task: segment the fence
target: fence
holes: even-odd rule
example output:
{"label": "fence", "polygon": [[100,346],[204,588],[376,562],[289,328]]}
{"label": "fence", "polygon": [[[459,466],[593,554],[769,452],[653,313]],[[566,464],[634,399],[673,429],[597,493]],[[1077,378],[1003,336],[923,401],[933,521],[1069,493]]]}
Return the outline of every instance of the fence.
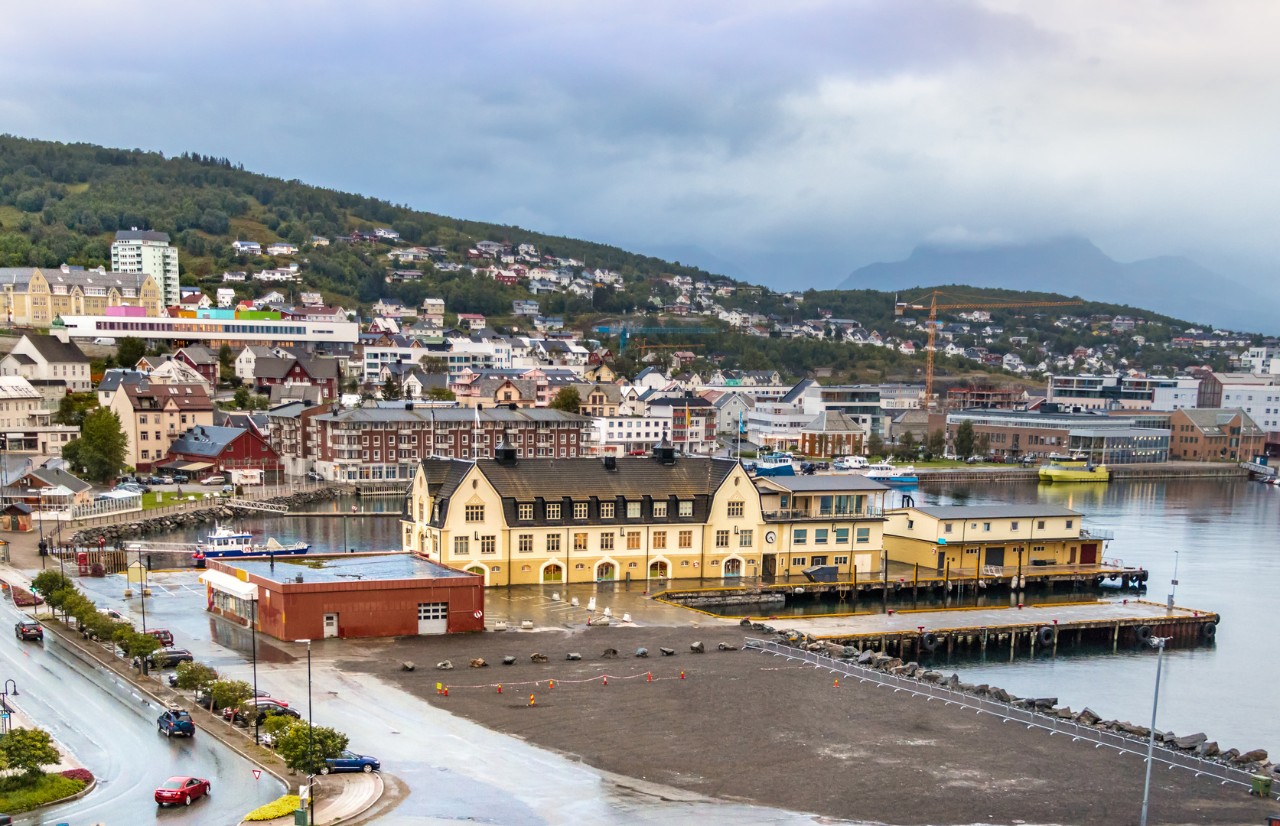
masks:
{"label": "fence", "polygon": [[[1045,730],[1052,736],[1061,734],[1072,738],[1073,742],[1083,740],[1146,759],[1147,738],[1096,728],[992,699],[952,689],[942,685],[891,674],[852,662],[836,659],[820,653],[806,651],[771,641],[747,638],[744,648],[804,662],[836,674],[925,698],[926,702],[937,700],[982,714],[987,713],[1009,722],[1021,723],[1029,729]],[[1157,744],[1152,757],[1154,763],[1170,769],[1179,768],[1204,776],[1250,788],[1252,775],[1246,771]],[[1280,789],[1271,796],[1280,801]]]}
{"label": "fence", "polygon": [[[131,509],[92,515],[74,519],[74,529],[86,529],[192,512],[223,504],[232,504],[215,492],[195,490],[199,492],[186,493],[183,499],[174,504],[139,510],[137,506]],[[308,493],[329,487],[328,483],[308,483],[262,487],[255,486],[246,489],[246,495],[259,502],[301,493]],[[187,498],[193,496],[194,500]]]}

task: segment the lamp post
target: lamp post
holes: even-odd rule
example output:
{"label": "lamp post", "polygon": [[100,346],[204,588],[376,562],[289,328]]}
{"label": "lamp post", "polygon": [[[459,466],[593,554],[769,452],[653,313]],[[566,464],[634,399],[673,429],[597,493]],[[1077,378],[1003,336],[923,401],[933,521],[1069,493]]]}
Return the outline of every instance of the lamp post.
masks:
{"label": "lamp post", "polygon": [[[313,734],[312,711],[312,682],[311,659],[311,640],[307,639],[297,640],[298,643],[307,643],[307,685],[308,707],[308,768],[313,769]],[[308,775],[308,799],[309,813],[307,822],[311,824],[314,820],[314,797],[312,790],[314,771]]]}
{"label": "lamp post", "polygon": [[[254,698],[258,696],[256,668],[256,593],[254,599],[250,601],[251,613],[252,664]],[[255,716],[255,745],[260,745],[260,729],[261,713]]]}
{"label": "lamp post", "polygon": [[[0,706],[3,710],[3,731],[6,735],[11,729],[11,712],[8,702],[8,696],[20,696],[14,679],[7,679],[4,683],[3,690],[0,690]],[[12,685],[12,692],[8,689]]]}
{"label": "lamp post", "polygon": [[1173,611],[1176,588],[1179,583],[1177,574],[1180,555],[1180,550],[1175,548],[1175,563],[1173,575],[1171,579],[1170,591],[1168,597],[1167,608],[1169,612]]}
{"label": "lamp post", "polygon": [[1155,731],[1162,663],[1162,655],[1169,637],[1150,637],[1150,644],[1157,649],[1157,665],[1151,724],[1149,735],[1143,797],[1140,818],[1140,826],[1147,826],[1149,805],[1149,798],[1155,736]]}

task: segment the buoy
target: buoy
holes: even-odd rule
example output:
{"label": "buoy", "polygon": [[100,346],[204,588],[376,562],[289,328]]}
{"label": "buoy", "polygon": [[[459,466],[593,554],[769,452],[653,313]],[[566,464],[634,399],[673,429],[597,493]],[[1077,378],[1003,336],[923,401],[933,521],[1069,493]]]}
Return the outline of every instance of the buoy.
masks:
{"label": "buoy", "polygon": [[530,693],[528,704],[529,707],[534,707],[536,704],[535,695]]}
{"label": "buoy", "polygon": [[554,680],[550,680],[549,683],[549,689],[554,689],[555,685]]}

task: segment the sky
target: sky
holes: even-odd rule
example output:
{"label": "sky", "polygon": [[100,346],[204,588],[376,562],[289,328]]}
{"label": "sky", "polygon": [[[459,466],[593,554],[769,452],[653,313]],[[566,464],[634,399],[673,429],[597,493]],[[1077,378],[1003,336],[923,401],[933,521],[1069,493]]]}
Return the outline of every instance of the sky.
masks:
{"label": "sky", "polygon": [[776,286],[834,287],[861,264],[902,259],[918,244],[985,245],[1080,234],[1120,261],[1181,253],[1242,281],[1271,277],[1278,248],[1280,145],[1280,3],[1155,0],[955,0],[726,0],[618,2],[235,2],[200,3],[48,1],[7,8],[0,62],[0,131],[29,137],[226,156],[254,171],[370,195],[435,212],[610,243]]}

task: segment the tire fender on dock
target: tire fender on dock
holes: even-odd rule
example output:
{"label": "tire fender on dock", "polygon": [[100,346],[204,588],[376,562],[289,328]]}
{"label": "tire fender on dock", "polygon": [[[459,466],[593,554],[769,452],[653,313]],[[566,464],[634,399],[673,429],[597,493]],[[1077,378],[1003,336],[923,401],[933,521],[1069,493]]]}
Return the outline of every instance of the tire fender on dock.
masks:
{"label": "tire fender on dock", "polygon": [[1201,632],[1204,640],[1209,641],[1213,641],[1216,636],[1217,622],[1210,622],[1203,624]]}
{"label": "tire fender on dock", "polygon": [[938,636],[933,632],[927,632],[921,636],[921,644],[925,651],[932,652],[936,650],[940,642]]}
{"label": "tire fender on dock", "polygon": [[1036,640],[1042,646],[1046,647],[1052,645],[1054,638],[1054,629],[1049,626],[1042,626],[1037,632]]}
{"label": "tire fender on dock", "polygon": [[1138,642],[1144,644],[1149,642],[1152,636],[1152,628],[1147,625],[1137,626],[1136,635]]}

